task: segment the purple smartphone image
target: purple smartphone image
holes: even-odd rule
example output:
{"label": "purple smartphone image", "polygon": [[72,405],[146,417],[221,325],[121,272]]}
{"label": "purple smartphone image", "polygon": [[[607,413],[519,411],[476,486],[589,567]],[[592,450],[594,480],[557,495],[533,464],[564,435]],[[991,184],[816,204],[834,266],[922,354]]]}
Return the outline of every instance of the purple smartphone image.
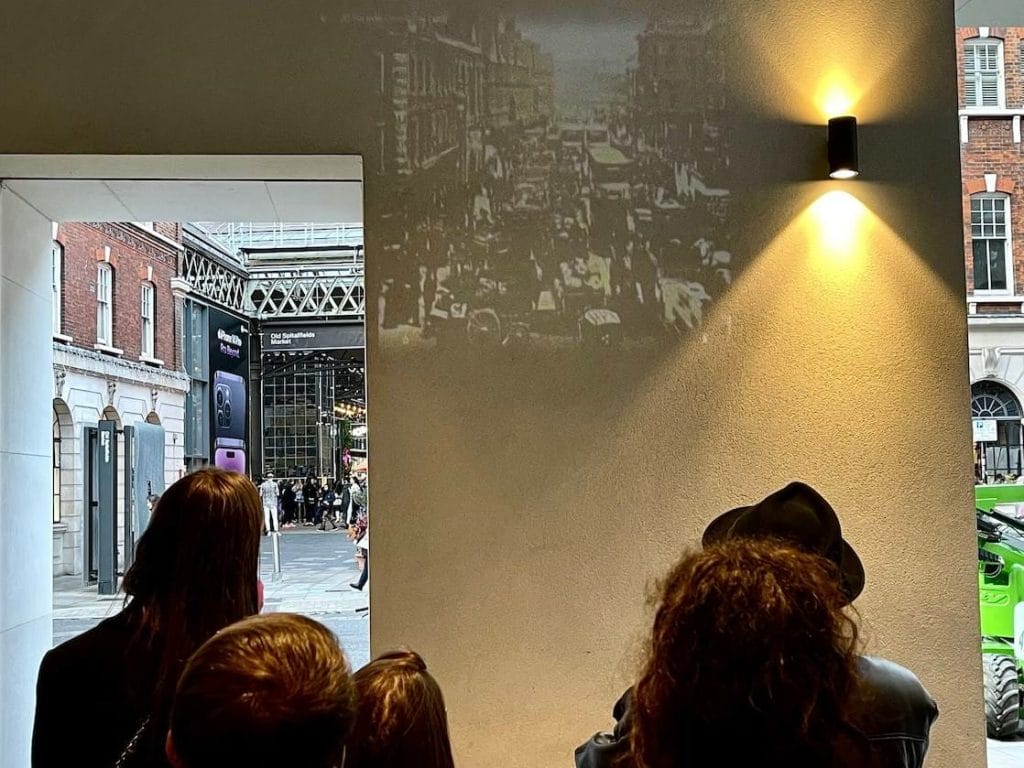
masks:
{"label": "purple smartphone image", "polygon": [[245,450],[238,448],[217,448],[215,452],[214,461],[214,466],[227,470],[242,473],[246,472],[246,459]]}
{"label": "purple smartphone image", "polygon": [[222,371],[215,371],[213,381],[214,403],[214,435],[217,442],[233,441],[237,445],[241,445],[245,438],[246,412],[246,385],[244,379],[240,376]]}

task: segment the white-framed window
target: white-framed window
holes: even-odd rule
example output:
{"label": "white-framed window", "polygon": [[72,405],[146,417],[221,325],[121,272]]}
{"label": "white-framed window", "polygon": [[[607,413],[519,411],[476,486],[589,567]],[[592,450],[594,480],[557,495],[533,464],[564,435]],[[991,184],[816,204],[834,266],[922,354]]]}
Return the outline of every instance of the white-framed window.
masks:
{"label": "white-framed window", "polygon": [[964,57],[965,106],[969,108],[1002,108],[1005,104],[1005,91],[1003,49],[1002,41],[995,38],[973,38],[965,42]]}
{"label": "white-framed window", "polygon": [[52,439],[52,523],[58,525],[61,521],[61,425],[56,411],[54,409],[53,414]]}
{"label": "white-framed window", "polygon": [[97,345],[113,346],[112,326],[113,310],[113,270],[109,263],[99,263],[97,269],[96,293],[97,297]]}
{"label": "white-framed window", "polygon": [[52,310],[52,333],[57,336],[62,334],[62,293],[63,247],[56,239],[51,246],[51,288]]}
{"label": "white-framed window", "polygon": [[1001,194],[974,195],[970,201],[970,214],[974,283],[974,290],[978,293],[1012,293],[1014,289],[1013,282],[1013,264],[1009,204],[1009,196]]}
{"label": "white-framed window", "polygon": [[140,309],[141,313],[141,357],[148,359],[155,359],[155,337],[154,333],[155,311],[155,286],[149,281],[141,283]]}

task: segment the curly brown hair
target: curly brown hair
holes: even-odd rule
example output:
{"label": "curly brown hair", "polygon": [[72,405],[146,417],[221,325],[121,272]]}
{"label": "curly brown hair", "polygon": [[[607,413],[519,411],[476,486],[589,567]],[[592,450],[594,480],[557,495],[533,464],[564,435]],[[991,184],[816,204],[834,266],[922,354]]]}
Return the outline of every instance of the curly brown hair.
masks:
{"label": "curly brown hair", "polygon": [[636,688],[632,738],[635,763],[646,768],[717,767],[784,764],[788,768],[826,768],[870,764],[868,744],[848,722],[848,703],[857,683],[858,629],[855,619],[844,608],[846,601],[833,563],[774,540],[734,540],[685,555],[662,582],[647,660]]}

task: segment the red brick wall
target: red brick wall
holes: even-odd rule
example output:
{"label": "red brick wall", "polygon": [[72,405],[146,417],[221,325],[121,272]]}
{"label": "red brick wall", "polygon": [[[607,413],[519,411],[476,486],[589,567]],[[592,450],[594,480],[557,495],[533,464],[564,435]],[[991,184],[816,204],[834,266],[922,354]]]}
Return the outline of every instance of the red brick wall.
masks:
{"label": "red brick wall", "polygon": [[177,242],[181,242],[181,224],[174,222],[154,222],[154,230],[160,234],[165,236]]}
{"label": "red brick wall", "polygon": [[[1024,161],[1022,145],[1013,143],[1012,116],[968,118],[968,143],[961,145],[961,161],[963,192],[964,248],[968,293],[974,293],[973,262],[970,229],[970,201],[972,194],[986,191],[984,174],[997,174],[997,191],[1008,193],[1011,228],[1011,245],[1014,255],[1014,272],[1015,294],[1024,295]],[[1019,110],[1024,103],[1024,27],[990,27],[989,37],[1003,40],[1006,108]],[[959,28],[957,50],[959,107],[964,108],[964,83],[963,79],[964,41],[979,36],[976,28]],[[996,305],[986,307],[985,312],[1019,312],[1020,304]]]}
{"label": "red brick wall", "polygon": [[[105,246],[110,248],[110,263],[113,268],[113,346],[124,351],[124,359],[139,360],[141,351],[141,283],[147,279],[148,267],[152,267],[152,281],[155,287],[155,356],[163,361],[166,367],[176,369],[180,363],[180,338],[177,332],[174,304],[170,281],[177,273],[177,251],[167,243],[130,224],[102,223],[62,223],[58,230],[58,240],[64,247],[62,298],[62,333],[73,338],[73,344],[91,349],[96,342],[96,293],[97,263],[103,259]],[[160,223],[155,229],[180,241],[180,225]]]}

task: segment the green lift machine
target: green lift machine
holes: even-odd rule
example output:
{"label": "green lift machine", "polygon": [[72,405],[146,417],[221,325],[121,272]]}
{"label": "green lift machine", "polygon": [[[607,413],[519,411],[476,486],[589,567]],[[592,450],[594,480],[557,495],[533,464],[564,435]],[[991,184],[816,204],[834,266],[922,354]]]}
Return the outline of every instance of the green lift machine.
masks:
{"label": "green lift machine", "polygon": [[1024,509],[1024,485],[976,486],[976,507],[979,563],[978,570],[986,720],[988,735],[996,739],[1006,739],[1016,736],[1020,731],[1022,681],[1024,677],[1024,520],[1017,518],[1016,509]]}

